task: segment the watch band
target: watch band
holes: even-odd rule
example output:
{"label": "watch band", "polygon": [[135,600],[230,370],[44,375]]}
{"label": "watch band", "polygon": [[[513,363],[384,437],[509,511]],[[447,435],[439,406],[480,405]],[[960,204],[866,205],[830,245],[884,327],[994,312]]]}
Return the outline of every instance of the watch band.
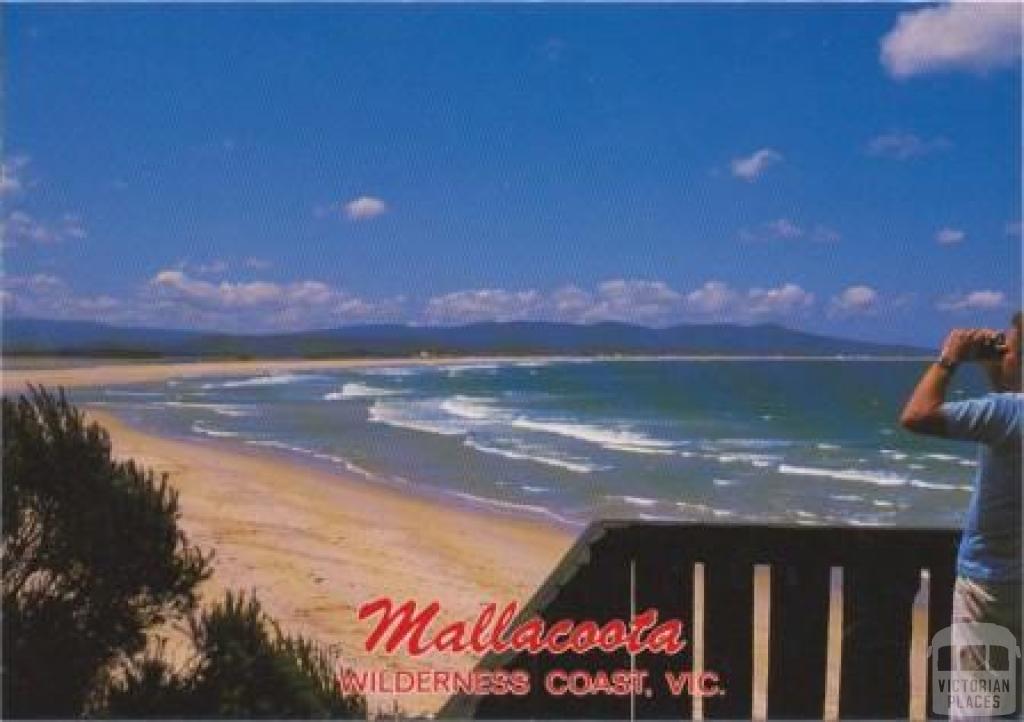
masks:
{"label": "watch band", "polygon": [[955,371],[958,365],[957,362],[945,356],[940,356],[935,362],[939,367],[951,372]]}

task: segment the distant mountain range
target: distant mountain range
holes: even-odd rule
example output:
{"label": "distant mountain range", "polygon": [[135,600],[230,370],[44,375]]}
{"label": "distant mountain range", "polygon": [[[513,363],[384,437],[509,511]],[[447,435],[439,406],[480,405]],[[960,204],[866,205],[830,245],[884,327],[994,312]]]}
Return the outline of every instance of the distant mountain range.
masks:
{"label": "distant mountain range", "polygon": [[645,355],[658,354],[675,355],[916,356],[925,353],[921,348],[856,341],[802,332],[771,324],[748,325],[728,324],[683,324],[660,329],[615,322],[580,324],[548,322],[492,322],[446,327],[389,324],[349,326],[335,329],[276,334],[248,335],[116,326],[91,322],[16,318],[3,320],[3,354],[46,354],[103,356],[288,357],[452,355],[591,355],[604,354]]}

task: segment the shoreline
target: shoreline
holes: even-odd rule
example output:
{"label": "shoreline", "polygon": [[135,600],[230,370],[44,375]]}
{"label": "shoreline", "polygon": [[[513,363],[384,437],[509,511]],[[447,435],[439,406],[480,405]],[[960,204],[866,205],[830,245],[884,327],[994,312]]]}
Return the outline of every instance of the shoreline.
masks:
{"label": "shoreline", "polygon": [[[81,404],[79,408],[109,431],[115,455],[168,474],[171,485],[180,492],[181,524],[191,543],[215,551],[213,577],[200,588],[201,605],[222,598],[225,590],[252,591],[285,632],[308,636],[333,651],[339,648],[346,665],[357,670],[470,671],[479,659],[469,654],[433,654],[413,659],[403,654],[367,653],[362,646],[371,626],[358,622],[355,611],[360,603],[382,596],[418,602],[420,609],[434,599],[442,603],[441,622],[473,619],[484,602],[526,604],[574,542],[579,529],[547,517],[480,504],[428,488],[404,487],[268,449],[247,447],[222,439],[193,439],[132,426],[101,405]],[[6,394],[18,390],[12,383],[40,380],[50,387],[52,374],[73,381],[66,388],[142,383],[180,376],[224,376],[335,368],[545,362],[662,360],[666,357],[465,357],[461,358],[302,360],[133,364],[47,369],[17,369],[0,383]],[[432,714],[447,700],[447,695],[367,695],[368,710],[389,709],[394,702],[408,715]],[[161,629],[173,659],[184,653],[186,624]],[[834,702],[839,678],[830,677],[828,699]],[[919,705],[924,682],[916,679],[915,705]],[[737,359],[667,357],[698,362]],[[915,650],[915,669],[924,669],[921,650]],[[822,359],[771,357],[772,361],[809,361]],[[827,359],[831,361],[898,361],[891,359]],[[759,678],[768,673],[759,661]],[[766,611],[767,598],[755,603]]]}
{"label": "shoreline", "polygon": [[[349,483],[383,491],[406,498],[415,498],[424,503],[490,517],[496,520],[520,520],[554,529],[575,539],[588,524],[563,517],[556,512],[538,507],[536,511],[517,504],[466,495],[444,488],[419,484],[402,477],[392,477],[366,469],[349,467],[281,447],[251,445],[240,439],[230,438],[199,437],[158,430],[147,425],[132,428],[142,435],[226,454],[265,459],[288,467],[342,479]],[[128,423],[100,402],[75,402],[71,401],[91,416],[102,416],[124,428]]]}
{"label": "shoreline", "polygon": [[[109,412],[85,406],[87,416],[108,429],[116,458],[129,458],[168,476],[171,484],[180,492],[181,524],[191,543],[215,551],[213,577],[199,590],[203,604],[221,598],[227,589],[252,591],[285,631],[310,636],[326,647],[339,646],[344,659],[357,669],[438,669],[468,671],[478,660],[471,654],[428,655],[418,658],[366,652],[362,646],[370,626],[357,620],[355,610],[363,602],[385,595],[395,600],[440,601],[444,620],[473,618],[485,601],[526,603],[573,542],[574,535],[552,523],[461,505],[447,505],[338,472],[329,472],[262,453],[249,453],[164,437],[131,428]],[[434,712],[447,698],[442,695],[401,696],[397,702],[409,713]],[[391,703],[391,696],[367,696],[370,709]],[[172,650],[183,643],[180,629],[170,630]]]}
{"label": "shoreline", "polygon": [[[875,362],[898,363],[921,362],[931,358],[923,356],[809,356],[774,355],[604,355],[557,356],[537,355],[509,356],[459,356],[420,358],[416,357],[307,359],[293,358],[216,361],[209,360],[133,361],[120,362],[115,359],[79,359],[98,363],[78,366],[30,366],[1,369],[0,389],[4,393],[21,392],[31,383],[52,388],[73,388],[126,385],[166,380],[172,378],[219,377],[236,375],[299,371],[412,366],[441,366],[478,363],[533,363],[648,362],[672,360],[700,363],[757,361],[774,362]],[[41,363],[61,357],[41,356],[30,358]],[[2,361],[29,357],[3,357]]]}

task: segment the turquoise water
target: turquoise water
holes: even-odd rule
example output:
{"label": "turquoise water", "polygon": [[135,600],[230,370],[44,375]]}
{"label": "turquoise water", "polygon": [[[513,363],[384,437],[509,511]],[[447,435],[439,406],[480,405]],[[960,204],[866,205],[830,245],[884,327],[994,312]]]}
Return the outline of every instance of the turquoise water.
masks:
{"label": "turquoise water", "polygon": [[[161,433],[275,453],[359,474],[371,481],[423,490],[469,504],[489,506],[579,524],[602,517],[822,524],[947,526],[956,524],[967,502],[975,464],[972,445],[919,438],[899,429],[894,420],[923,367],[921,362],[871,361],[622,361],[476,363],[203,379],[173,379],[162,383],[74,392],[75,400],[101,403],[130,422]],[[953,397],[981,392],[980,376],[972,370],[960,375]]]}

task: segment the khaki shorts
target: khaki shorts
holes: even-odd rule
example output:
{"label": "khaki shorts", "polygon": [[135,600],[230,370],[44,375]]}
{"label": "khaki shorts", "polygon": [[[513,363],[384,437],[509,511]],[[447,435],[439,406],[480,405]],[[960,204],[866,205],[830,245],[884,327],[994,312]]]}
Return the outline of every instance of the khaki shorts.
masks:
{"label": "khaki shorts", "polygon": [[[1021,638],[1021,584],[984,584],[960,576],[955,583],[952,618],[953,626],[951,642],[959,657],[958,669],[989,673],[998,670],[1015,668],[1017,680],[1014,691],[1018,703],[1015,717],[1019,717],[1022,688],[1020,682],[1021,660],[1005,658],[1000,663],[992,663],[990,640],[977,635],[970,625],[974,623],[997,625],[1009,631],[1020,646]],[[950,719],[967,719],[961,713],[951,710]]]}
{"label": "khaki shorts", "polygon": [[1020,642],[1021,638],[1021,584],[985,584],[962,577],[958,577],[955,584],[952,617],[953,623],[974,622],[996,624],[1007,628]]}

